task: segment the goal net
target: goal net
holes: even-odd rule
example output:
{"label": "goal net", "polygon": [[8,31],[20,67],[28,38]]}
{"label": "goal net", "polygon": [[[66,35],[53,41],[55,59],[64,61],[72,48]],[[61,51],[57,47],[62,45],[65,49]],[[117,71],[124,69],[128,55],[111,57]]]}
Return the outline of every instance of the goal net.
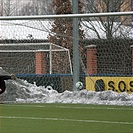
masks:
{"label": "goal net", "polygon": [[[72,68],[69,50],[63,47],[59,46],[55,44],[43,42],[40,43],[36,42],[29,42],[27,41],[22,43],[20,42],[18,43],[14,43],[0,44],[0,58],[1,66],[2,68],[10,73],[27,74],[54,74],[56,73],[61,74],[65,74],[69,73],[72,74]],[[64,56],[66,59],[64,63],[63,64],[63,68],[61,69],[53,69],[56,67],[58,68],[59,66],[59,65],[53,62],[54,58],[54,53],[56,53],[59,55],[58,62],[60,64],[62,63],[62,59],[61,56]]]}
{"label": "goal net", "polygon": [[[61,18],[47,18],[47,14],[43,19],[37,18],[28,19],[24,18],[11,17],[11,19],[6,20],[0,20],[0,62],[0,66],[6,71],[10,73],[15,73],[19,77],[27,80],[32,83],[35,82],[39,85],[54,84],[55,88],[60,92],[67,90],[73,90],[74,83],[73,82],[73,77],[78,65],[79,65],[79,70],[77,75],[79,75],[79,81],[83,82],[84,86],[83,90],[84,89],[96,91],[111,90],[119,92],[132,92],[133,82],[131,79],[133,62],[132,59],[132,36],[131,29],[132,31],[131,15],[127,15],[127,16],[119,14],[115,15],[107,15],[103,14],[103,16],[97,16],[81,16],[77,18],[78,24],[78,31],[73,31],[74,22],[73,24],[74,17],[70,16]],[[79,57],[75,51],[75,45],[73,40],[78,41],[78,49]],[[79,35],[78,38],[73,38],[75,33]]]}

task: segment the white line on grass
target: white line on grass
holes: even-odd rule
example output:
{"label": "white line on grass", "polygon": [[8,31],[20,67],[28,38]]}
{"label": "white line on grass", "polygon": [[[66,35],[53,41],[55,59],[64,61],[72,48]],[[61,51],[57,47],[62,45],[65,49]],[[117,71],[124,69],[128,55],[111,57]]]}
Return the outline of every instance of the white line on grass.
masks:
{"label": "white line on grass", "polygon": [[106,121],[92,120],[83,120],[73,119],[69,119],[55,118],[46,118],[32,117],[23,117],[9,116],[0,116],[0,118],[5,119],[22,119],[37,120],[44,120],[59,121],[63,121],[76,122],[80,122],[93,123],[97,123],[110,124],[114,124],[129,125],[133,125],[133,122],[125,122],[111,121]]}
{"label": "white line on grass", "polygon": [[63,105],[65,106],[57,106],[51,105],[53,106],[38,105],[32,105],[34,104],[28,105],[18,104],[14,105],[10,104],[2,104],[5,106],[16,106],[14,107],[18,106],[19,108],[19,106],[23,107],[21,106],[28,107],[43,108],[47,108],[45,107],[50,108],[60,108],[64,109],[62,108],[67,109],[67,108],[70,109],[68,108],[75,109],[90,109],[94,110],[92,109],[97,110],[124,110],[129,111],[127,110],[132,111],[133,109],[133,108],[121,108],[117,106],[115,107],[117,108],[113,107],[108,107],[108,104],[107,107],[102,107],[104,108],[100,107],[90,107],[88,104],[88,107],[73,106]]}

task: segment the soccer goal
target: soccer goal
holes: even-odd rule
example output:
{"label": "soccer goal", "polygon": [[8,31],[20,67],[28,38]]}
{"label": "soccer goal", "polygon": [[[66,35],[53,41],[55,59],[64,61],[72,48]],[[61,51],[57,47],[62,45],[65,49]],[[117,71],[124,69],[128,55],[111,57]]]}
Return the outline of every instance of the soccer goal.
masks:
{"label": "soccer goal", "polygon": [[[20,43],[22,42],[15,43],[1,44],[0,45],[0,52],[1,66],[4,70],[10,72],[8,73],[25,74],[56,74],[54,73],[63,74],[72,74],[72,67],[71,63],[70,54],[69,50],[65,48],[55,44],[49,43],[43,42],[45,43],[40,42],[42,43],[33,42],[35,43],[29,43],[27,40],[27,42]],[[62,67],[58,65],[62,63],[62,59],[61,56],[64,56],[66,60],[65,59],[64,65],[62,69],[56,69],[55,71],[55,66],[59,68],[60,67]],[[59,55],[60,58],[58,58],[58,64],[55,64],[53,61],[55,57],[53,56],[55,55]],[[56,71],[57,70],[59,71]]]}
{"label": "soccer goal", "polygon": [[[32,75],[32,80],[36,78],[35,76],[44,77],[48,76],[49,78],[42,81],[39,85],[44,85],[47,81],[51,83],[51,76],[54,76],[54,82],[62,91],[67,90],[73,90],[73,86],[75,85],[75,78],[84,83],[83,89],[95,91],[112,90],[118,92],[133,92],[133,85],[131,77],[133,72],[132,69],[133,64],[132,59],[132,18],[133,12],[112,12],[110,13],[101,13],[79,14],[57,15],[31,16],[24,16],[0,17],[0,27],[1,25],[0,36],[1,39],[0,44],[0,66],[6,71],[10,73],[16,73],[19,77],[26,78]],[[78,24],[79,29],[73,32],[73,19],[77,18]],[[73,37],[74,32],[77,32],[79,35],[77,39]],[[75,45],[78,45],[78,51],[79,55],[77,55],[77,49],[75,53]],[[76,40],[78,44],[74,44],[73,40]],[[79,75],[78,79],[75,75]]]}

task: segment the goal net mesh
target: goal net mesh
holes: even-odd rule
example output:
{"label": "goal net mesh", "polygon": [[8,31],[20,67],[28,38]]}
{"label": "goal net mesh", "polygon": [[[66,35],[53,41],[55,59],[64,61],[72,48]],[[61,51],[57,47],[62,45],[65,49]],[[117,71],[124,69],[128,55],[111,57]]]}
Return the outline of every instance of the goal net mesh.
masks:
{"label": "goal net mesh", "polygon": [[[15,73],[19,77],[27,80],[30,82],[37,82],[37,85],[43,85],[54,84],[55,88],[56,89],[61,92],[65,90],[73,90],[73,84],[72,80],[73,72],[73,53],[74,55],[73,46],[73,18],[67,18],[45,19],[43,20],[7,20],[0,20],[0,66],[6,71],[10,73]],[[132,30],[131,15],[127,16],[123,16],[93,17],[89,18],[89,17],[79,19],[79,38],[75,38],[79,41],[80,65],[80,79],[78,79],[84,83],[84,88],[86,88],[86,84],[85,80],[86,76],[103,75],[105,76],[110,75],[123,75],[125,76],[132,75],[132,34]],[[114,22],[112,21],[117,18]]]}

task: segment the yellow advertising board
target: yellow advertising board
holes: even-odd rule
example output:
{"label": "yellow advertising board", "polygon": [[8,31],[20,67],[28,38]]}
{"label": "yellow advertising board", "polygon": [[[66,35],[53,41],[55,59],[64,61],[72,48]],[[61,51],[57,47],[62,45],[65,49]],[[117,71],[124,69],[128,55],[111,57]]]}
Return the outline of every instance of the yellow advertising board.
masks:
{"label": "yellow advertising board", "polygon": [[113,76],[109,77],[95,76],[93,78],[93,76],[91,77],[86,77],[86,88],[87,90],[98,91],[111,90],[117,92],[125,92],[129,93],[133,92],[133,77],[111,77]]}

